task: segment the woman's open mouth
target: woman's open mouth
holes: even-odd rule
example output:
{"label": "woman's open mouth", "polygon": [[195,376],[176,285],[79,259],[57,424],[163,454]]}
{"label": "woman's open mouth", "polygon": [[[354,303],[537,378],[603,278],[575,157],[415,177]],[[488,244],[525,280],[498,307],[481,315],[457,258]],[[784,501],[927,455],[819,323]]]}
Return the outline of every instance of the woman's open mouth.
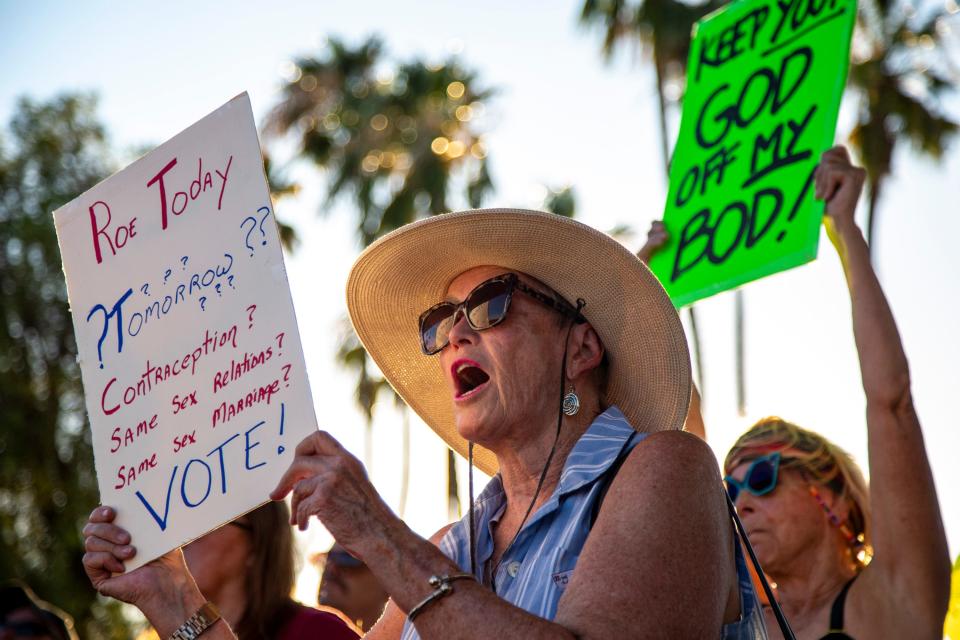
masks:
{"label": "woman's open mouth", "polygon": [[462,400],[472,396],[479,392],[486,384],[489,380],[489,375],[474,361],[466,359],[459,359],[452,364],[451,369],[451,373],[455,386],[456,391],[455,396],[455,400]]}

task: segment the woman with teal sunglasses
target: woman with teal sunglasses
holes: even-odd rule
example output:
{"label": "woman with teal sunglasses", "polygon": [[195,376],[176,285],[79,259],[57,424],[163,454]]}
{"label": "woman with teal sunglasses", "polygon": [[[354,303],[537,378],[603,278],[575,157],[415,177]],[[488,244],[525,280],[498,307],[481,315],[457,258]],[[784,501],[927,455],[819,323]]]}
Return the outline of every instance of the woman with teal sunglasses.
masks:
{"label": "woman with teal sunglasses", "polygon": [[[925,452],[920,425],[913,406],[906,358],[893,317],[872,267],[865,239],[853,219],[865,172],[851,165],[846,150],[839,146],[824,154],[816,176],[816,197],[827,200],[825,224],[841,260],[851,296],[854,332],[865,391],[869,458],[872,486],[869,490],[858,467],[847,453],[820,435],[775,417],[763,419],[739,438],[725,459],[725,483],[766,575],[776,585],[775,596],[798,637],[828,639],[941,638],[950,585],[950,563],[932,475]],[[767,624],[771,637],[778,637],[777,625],[768,611]]]}

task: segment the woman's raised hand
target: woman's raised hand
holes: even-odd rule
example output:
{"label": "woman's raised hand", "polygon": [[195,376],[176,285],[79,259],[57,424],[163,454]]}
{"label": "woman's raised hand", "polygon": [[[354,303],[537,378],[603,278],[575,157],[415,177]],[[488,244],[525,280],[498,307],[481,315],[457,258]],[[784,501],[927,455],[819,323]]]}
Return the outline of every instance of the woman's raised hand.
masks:
{"label": "woman's raised hand", "polygon": [[645,264],[649,264],[649,261],[655,252],[661,248],[669,239],[669,234],[664,224],[661,220],[653,220],[647,234],[647,238],[644,245],[636,254]]}
{"label": "woman's raised hand", "polygon": [[823,153],[821,157],[821,161],[814,174],[815,186],[815,198],[826,201],[826,214],[835,226],[845,226],[854,223],[854,215],[866,176],[864,169],[852,165],[847,148],[838,145]]}

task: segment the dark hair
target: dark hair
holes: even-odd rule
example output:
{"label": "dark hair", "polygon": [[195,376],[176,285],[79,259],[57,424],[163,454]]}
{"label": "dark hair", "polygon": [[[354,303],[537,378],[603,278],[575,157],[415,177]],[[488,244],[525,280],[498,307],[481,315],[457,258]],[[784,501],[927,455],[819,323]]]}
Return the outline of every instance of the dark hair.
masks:
{"label": "dark hair", "polygon": [[27,585],[15,580],[10,580],[0,588],[0,627],[4,624],[8,614],[17,609],[26,608],[32,610],[40,619],[48,634],[55,640],[76,640],[78,636],[74,627],[74,622],[71,616],[58,607],[42,600]]}
{"label": "dark hair", "polygon": [[240,640],[263,640],[276,637],[281,629],[296,613],[297,606],[290,597],[295,578],[294,547],[292,529],[289,523],[289,510],[285,502],[271,501],[237,520],[249,530],[252,553],[250,565],[246,575],[247,606],[235,630]]}

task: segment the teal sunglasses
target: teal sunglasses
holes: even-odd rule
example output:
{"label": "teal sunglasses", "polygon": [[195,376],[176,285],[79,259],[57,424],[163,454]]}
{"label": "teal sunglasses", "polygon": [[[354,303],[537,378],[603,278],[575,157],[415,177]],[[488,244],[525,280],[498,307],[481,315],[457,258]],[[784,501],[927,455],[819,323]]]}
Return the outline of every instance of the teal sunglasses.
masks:
{"label": "teal sunglasses", "polygon": [[763,496],[773,491],[777,483],[778,473],[781,457],[779,451],[754,459],[748,468],[742,480],[737,480],[728,474],[724,479],[731,501],[736,502],[741,490],[745,490],[756,496]]}

